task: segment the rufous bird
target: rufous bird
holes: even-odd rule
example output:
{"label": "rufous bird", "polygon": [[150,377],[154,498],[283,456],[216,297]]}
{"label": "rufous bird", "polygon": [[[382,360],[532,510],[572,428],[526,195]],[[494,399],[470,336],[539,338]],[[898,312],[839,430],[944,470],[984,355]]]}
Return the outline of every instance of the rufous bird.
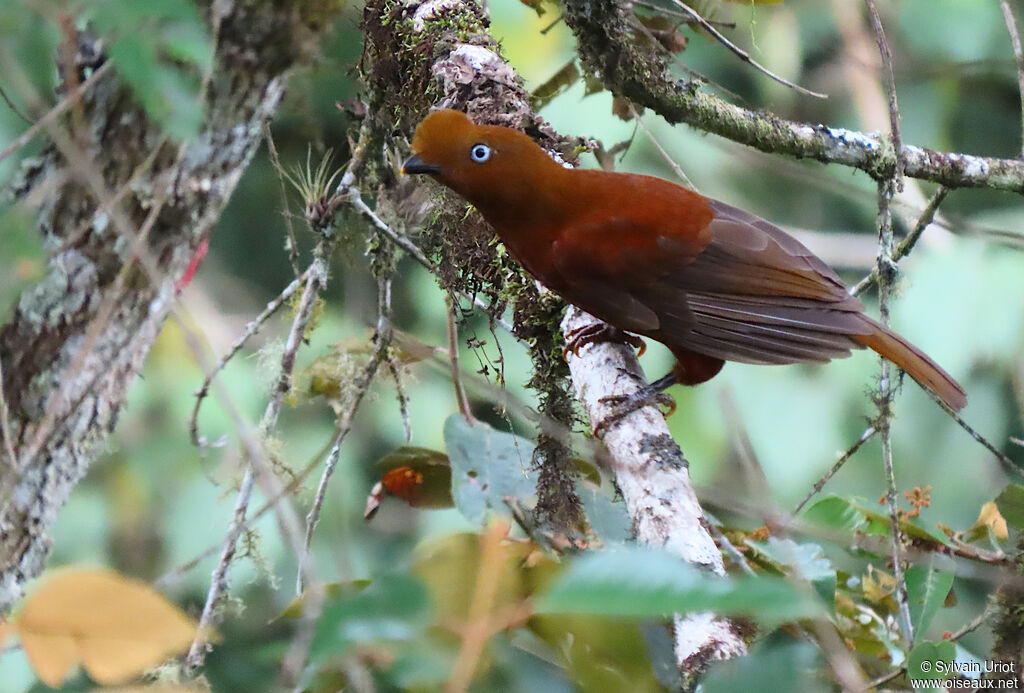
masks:
{"label": "rufous bird", "polygon": [[[695,385],[713,378],[727,361],[756,364],[824,362],[849,355],[851,349],[870,348],[911,375],[955,411],[966,405],[966,394],[959,384],[921,350],[865,314],[863,302],[851,295],[835,272],[796,239],[764,219],[667,181],[644,175],[568,168],[556,162],[526,134],[505,127],[476,125],[461,111],[441,110],[430,113],[418,127],[403,172],[429,175],[473,204],[496,232],[513,257],[544,286],[618,330],[647,337],[667,345],[677,360],[670,374],[651,385],[659,391],[675,383]],[[571,336],[570,349],[603,338],[593,333]]]}

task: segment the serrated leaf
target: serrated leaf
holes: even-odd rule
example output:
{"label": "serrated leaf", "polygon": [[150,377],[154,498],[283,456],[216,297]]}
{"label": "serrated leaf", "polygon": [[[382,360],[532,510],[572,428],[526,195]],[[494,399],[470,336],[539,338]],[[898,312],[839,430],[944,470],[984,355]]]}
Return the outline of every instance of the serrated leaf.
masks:
{"label": "serrated leaf", "polygon": [[869,564],[868,571],[861,580],[862,588],[865,598],[872,601],[879,602],[883,601],[894,593],[896,586],[896,582],[894,577],[886,572],[875,569]]}
{"label": "serrated leaf", "polygon": [[509,496],[518,499],[532,498],[535,494],[536,484],[529,472],[534,446],[532,442],[514,435],[496,430],[481,422],[470,425],[459,413],[448,417],[444,427],[444,438],[452,469],[452,489],[456,506],[471,523],[483,524],[492,513],[509,515],[503,499]]}
{"label": "serrated leaf", "polygon": [[909,567],[905,575],[911,617],[915,632],[924,635],[936,613],[943,605],[952,587],[954,577],[953,573],[936,570],[932,567],[914,565]]}
{"label": "serrated leaf", "polygon": [[576,558],[568,572],[556,582],[549,593],[539,601],[538,611],[549,613],[582,613],[642,617],[664,617],[674,613],[709,610],[725,614],[744,614],[768,621],[788,621],[822,613],[821,605],[783,578],[770,575],[732,579],[716,577],[662,551],[644,548],[622,548],[587,554]]}

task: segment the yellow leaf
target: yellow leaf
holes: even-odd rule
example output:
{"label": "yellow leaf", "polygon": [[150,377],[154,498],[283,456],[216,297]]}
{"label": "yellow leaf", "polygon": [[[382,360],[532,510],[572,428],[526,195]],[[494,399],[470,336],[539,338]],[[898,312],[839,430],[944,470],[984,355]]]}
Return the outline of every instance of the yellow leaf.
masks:
{"label": "yellow leaf", "polygon": [[106,570],[68,570],[53,576],[30,595],[15,624],[32,667],[43,682],[52,687],[59,686],[75,664],[80,661],[92,680],[105,685],[117,685],[128,681],[188,647],[196,634],[197,624],[147,584]]}
{"label": "yellow leaf", "polygon": [[982,507],[975,525],[976,527],[985,526],[989,527],[997,539],[1004,540],[1008,538],[1008,530],[1007,523],[999,511],[995,502],[987,502]]}
{"label": "yellow leaf", "polygon": [[2,648],[8,638],[14,635],[15,630],[14,623],[4,620],[0,622],[0,648]]}
{"label": "yellow leaf", "polygon": [[896,582],[894,577],[882,571],[874,570],[869,565],[869,571],[862,579],[862,587],[865,597],[870,600],[878,602],[882,601],[887,597],[894,593],[896,586]]}

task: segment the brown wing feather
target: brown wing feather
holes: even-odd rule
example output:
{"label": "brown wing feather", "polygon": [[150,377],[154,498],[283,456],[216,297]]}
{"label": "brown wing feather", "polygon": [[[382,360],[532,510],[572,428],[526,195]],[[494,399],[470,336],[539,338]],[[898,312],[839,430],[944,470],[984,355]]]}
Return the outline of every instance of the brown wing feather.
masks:
{"label": "brown wing feather", "polygon": [[[862,319],[863,304],[848,293],[839,277],[803,245],[769,222],[720,202],[708,202],[716,215],[710,225],[711,240],[691,264],[680,267],[661,280],[686,293],[688,319],[680,323],[671,319],[672,309],[656,305],[651,307],[663,318],[659,329],[668,342],[722,359],[742,362],[779,364],[829,360],[849,355],[851,349],[863,347],[853,337],[871,334],[874,328]],[[648,303],[659,302],[657,290],[648,297]]]}
{"label": "brown wing feather", "polygon": [[[612,214],[572,225],[554,241],[548,285],[572,302],[613,325],[655,338],[677,351],[717,359],[757,364],[820,362],[848,356],[851,350],[869,347],[907,371],[957,410],[967,401],[958,383],[913,345],[865,316],[863,303],[849,294],[839,277],[806,247],[771,223],[718,201],[707,201],[715,216],[704,230],[672,229],[669,213],[652,222],[650,205],[641,219]],[[718,371],[717,365],[706,374],[686,382],[700,382]]]}

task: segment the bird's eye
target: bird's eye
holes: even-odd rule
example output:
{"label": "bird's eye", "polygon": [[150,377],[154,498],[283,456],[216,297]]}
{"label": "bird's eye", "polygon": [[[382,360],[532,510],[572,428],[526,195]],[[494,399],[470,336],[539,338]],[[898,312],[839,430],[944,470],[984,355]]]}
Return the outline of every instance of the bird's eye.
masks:
{"label": "bird's eye", "polygon": [[470,156],[473,161],[477,163],[485,163],[490,159],[492,152],[491,148],[485,144],[481,143],[473,145],[470,151]]}

